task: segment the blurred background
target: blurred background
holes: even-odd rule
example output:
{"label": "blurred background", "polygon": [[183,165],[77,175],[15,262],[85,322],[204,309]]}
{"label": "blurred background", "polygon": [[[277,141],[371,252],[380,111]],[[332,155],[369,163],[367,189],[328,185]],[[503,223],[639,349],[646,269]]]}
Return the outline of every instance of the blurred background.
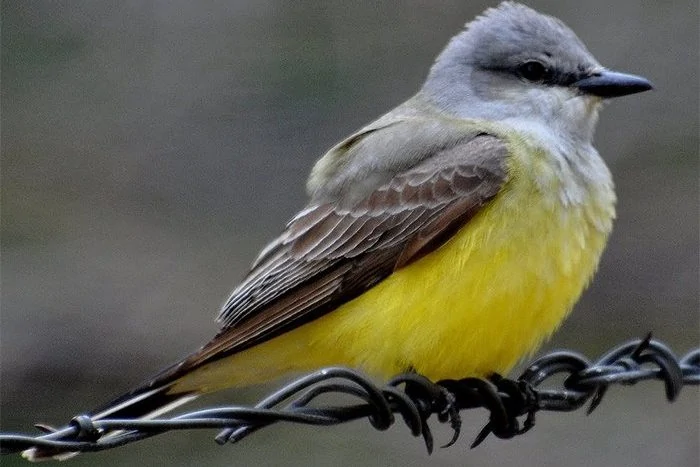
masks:
{"label": "blurred background", "polygon": [[[303,184],[313,161],[337,140],[406,99],[418,89],[434,57],[463,24],[492,3],[481,1],[378,1],[374,2],[250,0],[71,2],[2,1],[2,296],[0,320],[1,431],[30,431],[33,422],[58,424],[119,394],[202,344],[214,334],[217,309],[257,252],[305,202]],[[566,324],[542,350],[570,346],[593,357],[623,341],[652,331],[680,353],[699,343],[698,238],[698,6],[696,1],[532,1],[528,4],[567,22],[605,66],[650,77],[657,90],[613,101],[603,112],[596,140],[615,177],[619,196],[619,219],[595,281]],[[422,444],[400,426],[377,435],[366,421],[325,429],[277,426],[259,433],[239,445],[220,447],[212,443],[213,432],[170,434],[125,448],[76,458],[69,465],[371,465],[698,466],[699,391],[688,388],[674,405],[665,401],[662,384],[650,383],[612,391],[595,414],[542,414],[534,431],[511,441],[489,440],[472,452],[467,447],[485,421],[485,412],[466,413],[463,437],[457,445],[428,457]],[[202,403],[250,403],[278,385],[208,397]],[[19,457],[2,458],[2,465],[20,465]],[[438,445],[450,438],[446,430],[437,430]]]}

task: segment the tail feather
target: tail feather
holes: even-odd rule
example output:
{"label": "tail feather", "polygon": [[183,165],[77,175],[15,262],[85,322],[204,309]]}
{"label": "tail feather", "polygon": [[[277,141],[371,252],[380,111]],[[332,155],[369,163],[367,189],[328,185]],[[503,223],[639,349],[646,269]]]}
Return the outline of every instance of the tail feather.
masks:
{"label": "tail feather", "polygon": [[196,398],[199,394],[191,393],[169,393],[170,385],[166,385],[155,388],[144,388],[133,391],[122,396],[116,399],[102,407],[92,412],[91,417],[94,421],[106,418],[121,419],[149,419],[157,417],[174,409]]}
{"label": "tail feather", "polygon": [[[200,394],[193,392],[171,392],[172,381],[168,381],[158,385],[153,383],[148,384],[121,396],[99,408],[89,413],[92,420],[109,419],[153,419],[195,399]],[[58,452],[52,449],[44,448],[31,448],[23,452],[21,456],[30,461],[55,460],[63,460],[76,456],[77,452]],[[103,434],[101,439],[119,434],[120,430]]]}

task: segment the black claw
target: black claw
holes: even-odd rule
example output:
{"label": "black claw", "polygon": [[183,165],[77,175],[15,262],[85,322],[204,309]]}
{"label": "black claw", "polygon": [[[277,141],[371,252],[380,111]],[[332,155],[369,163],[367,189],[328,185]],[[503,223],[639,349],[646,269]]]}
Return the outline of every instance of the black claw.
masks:
{"label": "black claw", "polygon": [[528,413],[526,418],[523,424],[523,427],[520,434],[523,434],[534,428],[535,424],[535,417],[536,411],[532,411]]}
{"label": "black claw", "polygon": [[493,432],[491,428],[491,424],[487,423],[482,429],[476,437],[475,439],[470,446],[470,449],[473,449],[480,445],[488,436],[490,434]]}
{"label": "black claw", "polygon": [[434,440],[431,431],[426,424],[424,429],[422,433],[422,436],[428,453],[430,456],[433,452],[434,448]]}
{"label": "black claw", "polygon": [[[506,415],[502,422],[497,424],[493,418],[489,423],[490,432],[502,439],[508,439],[523,434],[533,428],[535,423],[535,414],[539,409],[539,400],[536,392],[531,385],[524,381],[515,381],[504,378],[497,374],[493,374],[489,379],[496,387],[498,391],[498,395],[505,411]],[[521,427],[517,417],[527,414],[525,421]]]}
{"label": "black claw", "polygon": [[445,388],[441,388],[444,400],[444,407],[438,414],[438,419],[443,423],[449,420],[453,433],[452,438],[445,444],[440,447],[442,448],[446,448],[455,444],[461,433],[461,428],[462,422],[456,402],[456,396]]}

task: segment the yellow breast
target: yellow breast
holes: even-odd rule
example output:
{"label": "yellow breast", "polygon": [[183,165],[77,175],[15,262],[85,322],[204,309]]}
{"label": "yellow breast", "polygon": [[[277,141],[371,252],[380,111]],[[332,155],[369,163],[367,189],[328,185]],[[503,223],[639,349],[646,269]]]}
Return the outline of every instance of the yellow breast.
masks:
{"label": "yellow breast", "polygon": [[530,354],[555,330],[574,305],[596,269],[610,231],[614,214],[614,195],[610,181],[588,188],[585,198],[575,205],[566,195],[559,167],[550,164],[542,151],[516,151],[510,162],[510,181],[498,198],[439,250],[394,274],[374,288],[327,317],[324,334],[309,336],[313,344],[326,348],[337,359],[350,356],[350,363],[387,375],[411,368],[432,378],[450,378],[508,372],[521,358]]}
{"label": "yellow breast", "polygon": [[593,161],[603,167],[571,174],[571,167],[553,160],[546,152],[532,148],[525,150],[524,142],[510,135],[509,179],[503,191],[483,210],[442,247],[396,272],[362,295],[321,318],[265,343],[210,365],[198,374],[196,385],[210,383],[208,389],[267,380],[288,371],[309,370],[328,365],[348,365],[387,377],[411,368],[433,379],[485,376],[495,372],[506,373],[522,358],[531,354],[558,326],[577,300],[595,271],[612,225],[615,199],[609,174],[601,160]]}

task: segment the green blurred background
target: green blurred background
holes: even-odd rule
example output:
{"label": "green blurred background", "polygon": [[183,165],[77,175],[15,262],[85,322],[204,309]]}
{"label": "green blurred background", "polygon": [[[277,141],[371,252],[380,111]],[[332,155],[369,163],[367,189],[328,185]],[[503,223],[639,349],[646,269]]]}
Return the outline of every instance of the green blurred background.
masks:
{"label": "green blurred background", "polygon": [[[213,336],[217,309],[257,252],[305,202],[303,183],[314,160],[340,138],[404,100],[418,89],[434,57],[467,20],[494,3],[481,1],[288,2],[279,0],[115,1],[2,1],[2,189],[1,430],[29,431],[35,421],[57,424],[126,390]],[[648,76],[656,85],[656,91],[613,101],[603,112],[596,139],[616,178],[619,200],[619,220],[596,279],[562,329],[542,351],[565,345],[592,355],[651,330],[681,353],[698,343],[698,199],[698,7],[696,1],[541,1],[528,3],[569,23],[603,65]],[[485,420],[485,412],[466,413],[463,438],[457,445],[428,457],[423,446],[402,427],[376,434],[366,421],[325,429],[275,426],[236,446],[219,447],[212,442],[213,432],[171,434],[114,451],[78,457],[68,465],[344,465],[698,466],[698,390],[688,388],[674,405],[666,403],[660,383],[612,390],[595,414],[542,414],[534,431],[512,441],[489,440],[472,452],[467,447]],[[224,402],[251,403],[275,385],[206,398],[201,404]],[[1,465],[20,465],[19,457],[4,457]],[[449,438],[447,430],[436,431],[438,443]]]}

